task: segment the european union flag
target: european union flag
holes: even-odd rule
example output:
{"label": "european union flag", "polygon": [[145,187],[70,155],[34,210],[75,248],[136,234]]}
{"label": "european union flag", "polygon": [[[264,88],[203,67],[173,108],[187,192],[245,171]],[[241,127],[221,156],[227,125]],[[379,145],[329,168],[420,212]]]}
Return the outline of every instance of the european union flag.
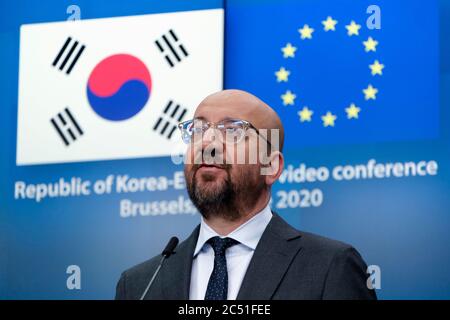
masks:
{"label": "european union flag", "polygon": [[287,130],[286,147],[347,143],[359,143],[381,141],[400,141],[438,138],[439,112],[438,85],[439,81],[438,48],[438,4],[436,0],[380,1],[328,0],[264,1],[255,6],[248,6],[251,1],[229,0],[226,9],[227,27],[225,87],[247,90],[260,97],[273,107],[280,115]]}

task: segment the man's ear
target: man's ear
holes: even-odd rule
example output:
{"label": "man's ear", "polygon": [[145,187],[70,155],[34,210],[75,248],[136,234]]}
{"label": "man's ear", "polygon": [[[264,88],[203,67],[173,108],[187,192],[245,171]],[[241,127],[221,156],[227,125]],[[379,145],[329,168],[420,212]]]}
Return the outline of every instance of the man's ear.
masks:
{"label": "man's ear", "polygon": [[276,182],[281,174],[283,170],[284,166],[284,159],[283,154],[279,151],[273,151],[268,158],[267,165],[262,167],[261,168],[261,174],[265,176],[265,180],[266,184],[270,186]]}

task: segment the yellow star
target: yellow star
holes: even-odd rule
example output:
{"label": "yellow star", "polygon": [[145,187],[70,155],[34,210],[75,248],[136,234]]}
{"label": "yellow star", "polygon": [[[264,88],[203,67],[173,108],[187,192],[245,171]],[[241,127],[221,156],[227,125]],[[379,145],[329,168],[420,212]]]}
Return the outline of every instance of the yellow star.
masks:
{"label": "yellow star", "polygon": [[385,64],[380,64],[378,60],[375,60],[373,64],[369,65],[370,70],[371,68],[371,73],[373,76],[377,75],[377,74],[381,76],[382,75],[382,71],[385,66],[383,65]]}
{"label": "yellow star", "polygon": [[290,44],[292,43],[287,43],[285,47],[281,48],[281,49],[283,53],[283,57],[286,58],[294,58],[295,56],[295,51],[298,49]]}
{"label": "yellow star", "polygon": [[365,96],[365,100],[373,99],[374,101],[376,98],[376,94],[378,93],[378,89],[374,88],[373,86],[369,84],[369,86],[365,89],[363,89],[363,92]]}
{"label": "yellow star", "polygon": [[347,114],[347,118],[349,119],[353,119],[351,118],[357,119],[358,117],[358,113],[360,112],[360,108],[358,107],[353,103],[349,106],[349,107],[345,109],[345,110]]}
{"label": "yellow star", "polygon": [[294,105],[294,101],[296,97],[295,93],[294,95],[290,90],[287,90],[285,94],[281,95],[281,97],[283,101],[283,105]]}
{"label": "yellow star", "polygon": [[302,41],[303,40],[306,39],[312,39],[312,34],[314,31],[314,29],[309,27],[306,23],[302,28],[298,29],[298,32],[300,32]]}
{"label": "yellow star", "polygon": [[275,74],[277,78],[277,82],[287,82],[288,80],[289,74],[290,76],[290,71],[287,70],[283,67],[282,67],[278,70],[280,71],[275,72]]}
{"label": "yellow star", "polygon": [[378,45],[378,41],[375,40],[371,37],[369,37],[367,41],[363,41],[363,42],[365,49],[366,52],[372,51],[375,52],[376,50],[376,46]]}
{"label": "yellow star", "polygon": [[306,121],[311,122],[312,117],[313,113],[313,111],[311,110],[306,106],[305,105],[301,111],[298,111],[298,115],[299,115],[301,123]]}
{"label": "yellow star", "polygon": [[355,35],[359,35],[359,30],[361,27],[361,25],[354,23],[356,22],[352,20],[350,24],[345,26],[348,31],[349,32],[347,32],[349,36]]}
{"label": "yellow star", "polygon": [[337,20],[333,20],[332,17],[328,16],[326,20],[322,21],[322,23],[324,26],[324,30],[327,31],[335,31],[335,27],[338,22]]}
{"label": "yellow star", "polygon": [[333,115],[331,112],[327,112],[326,115],[322,116],[321,118],[323,122],[324,127],[326,127],[330,126],[334,127],[335,119],[336,121],[337,116]]}

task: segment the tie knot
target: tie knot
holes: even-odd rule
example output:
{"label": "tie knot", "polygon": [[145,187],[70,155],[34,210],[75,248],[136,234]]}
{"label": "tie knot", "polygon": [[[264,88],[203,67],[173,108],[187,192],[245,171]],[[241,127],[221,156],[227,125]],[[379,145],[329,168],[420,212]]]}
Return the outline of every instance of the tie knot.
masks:
{"label": "tie knot", "polygon": [[216,255],[224,256],[226,250],[230,247],[239,243],[238,241],[231,238],[221,238],[217,236],[216,236],[212,238],[211,238],[207,241],[212,247]]}

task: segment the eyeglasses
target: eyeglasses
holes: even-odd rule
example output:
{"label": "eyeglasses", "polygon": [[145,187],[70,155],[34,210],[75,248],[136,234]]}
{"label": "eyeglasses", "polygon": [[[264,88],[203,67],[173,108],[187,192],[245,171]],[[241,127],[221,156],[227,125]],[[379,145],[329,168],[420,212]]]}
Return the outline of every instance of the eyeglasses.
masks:
{"label": "eyeglasses", "polygon": [[198,135],[201,137],[210,127],[217,129],[220,133],[219,138],[222,142],[233,143],[239,143],[245,135],[247,130],[250,128],[254,130],[259,135],[270,145],[270,142],[263,136],[260,133],[251,123],[245,120],[237,119],[226,119],[215,123],[206,121],[200,118],[194,118],[194,119],[185,121],[178,124],[178,128],[180,129],[183,141],[187,144],[191,143],[193,135]]}

